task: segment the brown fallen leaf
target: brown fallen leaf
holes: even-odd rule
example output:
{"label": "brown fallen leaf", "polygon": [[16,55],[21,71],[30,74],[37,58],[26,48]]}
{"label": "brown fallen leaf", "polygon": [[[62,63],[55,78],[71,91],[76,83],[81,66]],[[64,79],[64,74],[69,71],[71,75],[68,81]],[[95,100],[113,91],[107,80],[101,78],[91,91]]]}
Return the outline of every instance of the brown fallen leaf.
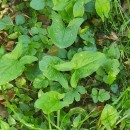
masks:
{"label": "brown fallen leaf", "polygon": [[0,93],[0,101],[4,100],[3,94],[2,96]]}
{"label": "brown fallen leaf", "polygon": [[109,38],[109,39],[117,41],[118,39],[118,38],[115,32],[111,32]]}
{"label": "brown fallen leaf", "polygon": [[11,51],[14,47],[15,42],[13,41],[8,41],[5,47],[6,47],[6,50]]}
{"label": "brown fallen leaf", "polygon": [[5,107],[1,104],[0,105],[0,117],[5,118],[9,117],[8,116],[8,112],[7,112]]}
{"label": "brown fallen leaf", "polygon": [[91,21],[93,25],[94,23],[94,26],[98,26],[102,24],[102,20],[100,19],[93,18]]}
{"label": "brown fallen leaf", "polygon": [[15,95],[16,95],[14,91],[12,90],[8,90],[4,93],[6,93],[7,97],[9,100],[14,99]]}
{"label": "brown fallen leaf", "polygon": [[97,39],[97,44],[102,45],[107,41],[105,40],[109,40],[118,41],[119,38],[118,37],[115,32],[111,32],[109,36],[104,34],[98,34],[96,35]]}
{"label": "brown fallen leaf", "polygon": [[59,49],[58,47],[54,45],[55,46],[53,46],[48,50],[47,54],[50,55],[54,56],[55,55],[58,53]]}
{"label": "brown fallen leaf", "polygon": [[106,40],[110,39],[108,38],[110,37],[104,34],[98,34],[96,35],[97,43],[97,44],[102,45],[106,42]]}
{"label": "brown fallen leaf", "polygon": [[126,2],[123,2],[122,8],[124,12],[127,10],[128,10],[130,3],[129,1],[124,1]]}

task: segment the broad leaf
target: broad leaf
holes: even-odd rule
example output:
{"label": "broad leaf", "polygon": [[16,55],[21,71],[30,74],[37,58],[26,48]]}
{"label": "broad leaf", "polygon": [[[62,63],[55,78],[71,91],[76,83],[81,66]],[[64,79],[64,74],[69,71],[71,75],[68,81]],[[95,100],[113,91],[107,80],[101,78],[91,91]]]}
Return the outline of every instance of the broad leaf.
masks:
{"label": "broad leaf", "polygon": [[32,0],[30,3],[30,5],[33,9],[38,10],[42,10],[45,6],[45,0]]}
{"label": "broad leaf", "polygon": [[103,77],[103,81],[108,84],[112,84],[113,82],[116,78],[116,77],[120,71],[119,67],[120,65],[119,61],[116,59],[111,59],[107,60],[107,62],[103,65],[105,66],[103,66],[108,75],[106,75]]}
{"label": "broad leaf", "polygon": [[101,103],[102,102],[106,101],[110,99],[110,95],[109,92],[108,92],[103,89],[101,89],[99,90],[98,99]]}
{"label": "broad leaf", "polygon": [[34,80],[33,85],[35,88],[42,89],[47,87],[49,83],[49,82],[45,77],[41,75],[41,76],[36,77]]}
{"label": "broad leaf", "polygon": [[[29,64],[37,60],[37,58],[33,56],[30,56],[30,58],[29,63],[26,59],[26,62],[24,59],[24,62],[21,62],[24,57],[19,60],[18,58],[21,56],[22,50],[21,51],[22,47],[21,43],[18,43],[18,44],[14,50],[15,51],[13,51],[10,53],[3,56],[0,60],[0,85],[2,85],[17,78],[17,77],[21,75],[25,68],[24,64],[25,66],[25,64]],[[15,54],[16,52],[16,56]]]}
{"label": "broad leaf", "polygon": [[91,93],[91,97],[92,97],[94,103],[97,103],[98,101],[98,90],[95,88],[93,88]]}
{"label": "broad leaf", "polygon": [[96,71],[100,66],[104,64],[105,57],[103,56],[99,59],[97,54],[97,60],[94,61],[88,64],[87,64],[84,66],[76,70],[73,74],[71,78],[71,86],[75,88],[76,87],[79,80],[79,79],[84,78],[90,75]]}
{"label": "broad leaf", "polygon": [[12,52],[4,55],[4,57],[11,59],[16,59],[20,58],[23,52],[23,47],[22,43],[18,43],[17,45]]}
{"label": "broad leaf", "polygon": [[76,87],[77,85],[78,80],[82,78],[86,77],[90,75],[94,72],[104,63],[106,59],[104,54],[99,52],[87,51],[82,51],[84,52],[77,53],[73,56],[72,60],[69,62],[64,63],[55,65],[55,68],[60,71],[69,71],[73,69],[75,70],[71,78],[71,85],[72,87]]}
{"label": "broad leaf", "polygon": [[24,16],[19,14],[19,16],[18,14],[15,18],[16,25],[20,25],[25,23],[25,19]]}
{"label": "broad leaf", "polygon": [[90,51],[83,51],[75,54],[70,62],[67,62],[60,64],[55,65],[55,68],[60,71],[68,71],[73,69],[76,70],[86,65],[87,64],[89,64],[99,60],[106,57],[105,56],[103,53]]}
{"label": "broad leaf", "polygon": [[[78,100],[79,102],[81,97],[80,94],[85,94],[86,92],[85,88],[82,86],[77,86],[75,89],[69,90],[70,91],[66,93],[64,99],[64,103],[65,101],[66,105],[72,104],[74,101],[74,100],[78,102]],[[71,95],[71,96],[70,97],[70,95]]]}
{"label": "broad leaf", "polygon": [[59,63],[62,62],[63,62],[60,58],[52,56],[44,56],[40,62],[39,63],[39,67],[41,71],[42,71],[44,76],[48,78],[50,80],[59,82],[64,88],[68,88],[68,83],[63,74],[61,73],[53,67],[54,65]]}
{"label": "broad leaf", "polygon": [[35,103],[35,107],[41,109],[42,109],[45,114],[48,114],[52,112],[57,111],[64,107],[64,105],[63,101],[60,101],[62,98],[63,100],[64,94],[61,94],[55,91],[51,91],[44,93]]}
{"label": "broad leaf", "polygon": [[11,26],[13,26],[13,22],[11,18],[10,17],[5,15],[2,20],[1,18],[0,20],[0,30],[6,29],[6,27]]}
{"label": "broad leaf", "polygon": [[59,11],[64,9],[70,2],[69,0],[52,0],[53,2],[53,6],[54,4],[53,9],[54,10],[55,10]]}
{"label": "broad leaf", "polygon": [[77,1],[74,5],[73,9],[73,13],[74,17],[82,17],[84,13],[84,4],[88,3],[90,0],[77,0]]}
{"label": "broad leaf", "polygon": [[96,0],[95,2],[95,6],[97,14],[101,17],[102,21],[104,21],[104,17],[108,18],[108,14],[110,10],[110,0]]}
{"label": "broad leaf", "polygon": [[30,56],[26,55],[27,56],[24,56],[19,60],[20,64],[24,64],[22,65],[27,64],[31,64],[32,62],[37,60],[38,59],[34,56]]}
{"label": "broad leaf", "polygon": [[104,107],[104,108],[101,115],[100,120],[101,124],[103,124],[107,130],[112,130],[114,125],[115,125],[118,118],[119,117],[118,114],[117,110],[112,106],[108,104]]}
{"label": "broad leaf", "polygon": [[83,21],[83,19],[81,18],[76,18],[70,21],[70,22],[66,28],[65,25],[66,24],[64,24],[60,15],[54,12],[52,14],[52,24],[48,29],[49,36],[54,44],[60,48],[64,48],[68,47],[73,44],[76,39],[79,28]]}

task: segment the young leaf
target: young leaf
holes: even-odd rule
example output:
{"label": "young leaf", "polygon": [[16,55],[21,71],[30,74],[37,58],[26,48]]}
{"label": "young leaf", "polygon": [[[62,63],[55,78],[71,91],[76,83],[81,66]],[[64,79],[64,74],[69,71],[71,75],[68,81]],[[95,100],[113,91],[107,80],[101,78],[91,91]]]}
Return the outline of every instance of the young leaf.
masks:
{"label": "young leaf", "polygon": [[118,59],[120,58],[120,52],[118,46],[116,46],[113,44],[112,44],[109,49],[107,53],[107,56],[111,58]]}
{"label": "young leaf", "polygon": [[60,101],[62,98],[63,100],[64,94],[61,94],[55,91],[50,91],[45,93],[41,96],[40,97],[40,98],[36,100],[35,105],[36,108],[42,109],[45,114],[48,114],[52,112],[57,111],[64,107],[64,105],[63,101]]}
{"label": "young leaf", "polygon": [[18,14],[15,18],[16,25],[20,25],[25,23],[25,19],[24,16],[19,14],[19,16]]}
{"label": "young leaf", "polygon": [[79,28],[83,21],[83,19],[81,18],[76,18],[70,21],[70,22],[66,28],[65,26],[60,15],[54,12],[52,14],[52,24],[48,29],[49,36],[54,44],[60,48],[64,48],[68,47],[73,44],[76,39],[78,31]]}
{"label": "young leaf", "polygon": [[54,4],[53,9],[54,10],[61,11],[62,10],[71,2],[68,0],[63,0],[65,1],[61,0],[52,0],[53,2],[53,6]]}
{"label": "young leaf", "polygon": [[[86,92],[85,88],[82,86],[77,86],[77,88],[70,90],[68,90],[70,91],[66,93],[64,99],[64,103],[65,101],[66,105],[72,104],[74,100],[78,102],[79,100],[80,102],[80,94],[85,94]],[[70,97],[70,95],[71,95],[71,96]]]}
{"label": "young leaf", "polygon": [[101,115],[100,120],[101,124],[103,124],[107,130],[109,130],[113,129],[114,124],[115,125],[118,118],[119,117],[118,114],[117,110],[112,106],[108,104],[104,107],[104,108]]}
{"label": "young leaf", "polygon": [[120,71],[119,68],[120,64],[118,60],[116,59],[108,59],[106,63],[105,63],[103,67],[104,67],[105,71],[109,74],[107,76],[106,74],[103,78],[103,81],[108,84],[111,85],[114,81],[115,80],[117,75]]}
{"label": "young leaf", "polygon": [[102,21],[104,21],[104,17],[108,18],[108,14],[110,10],[110,0],[96,0],[95,2],[95,6],[97,14],[101,17]]}
{"label": "young leaf", "polygon": [[38,77],[34,79],[33,85],[34,87],[39,89],[44,88],[46,88],[48,86],[49,82],[47,79],[46,80],[44,76],[38,76]]}
{"label": "young leaf", "polygon": [[21,35],[18,37],[18,41],[25,44],[29,44],[31,41],[29,36],[27,35]]}
{"label": "young leaf", "polygon": [[98,101],[98,90],[95,88],[93,88],[91,94],[92,100],[93,98],[94,103],[97,103]]}
{"label": "young leaf", "polygon": [[52,56],[44,56],[40,62],[39,63],[39,67],[41,71],[42,71],[44,76],[48,78],[50,80],[59,82],[63,87],[67,89],[68,87],[68,83],[63,74],[61,73],[53,67],[54,65],[59,63],[62,62],[63,62],[60,58]]}
{"label": "young leaf", "polygon": [[1,18],[0,21],[0,30],[2,30],[9,26],[13,26],[13,22],[11,18],[9,16],[5,15],[2,20]]}
{"label": "young leaf", "polygon": [[1,120],[0,123],[1,130],[9,130],[10,129],[9,124]]}
{"label": "young leaf", "polygon": [[74,128],[78,127],[78,126],[80,123],[81,119],[81,115],[80,114],[76,117],[75,118],[73,121],[73,126]]}
{"label": "young leaf", "polygon": [[109,92],[108,92],[103,89],[101,89],[99,90],[98,99],[101,103],[102,102],[106,101],[110,99],[110,95]]}
{"label": "young leaf", "polygon": [[82,17],[84,13],[84,4],[88,3],[90,0],[77,0],[77,1],[74,5],[73,9],[73,13],[74,17]]}
{"label": "young leaf", "polygon": [[42,10],[45,6],[45,0],[32,0],[30,3],[30,5],[33,9],[38,10]]}
{"label": "young leaf", "polygon": [[4,55],[4,57],[11,59],[16,59],[20,58],[23,52],[23,47],[22,43],[18,43],[12,52]]}
{"label": "young leaf", "polygon": [[17,32],[15,32],[11,34],[7,37],[10,39],[14,39],[18,38],[19,33]]}

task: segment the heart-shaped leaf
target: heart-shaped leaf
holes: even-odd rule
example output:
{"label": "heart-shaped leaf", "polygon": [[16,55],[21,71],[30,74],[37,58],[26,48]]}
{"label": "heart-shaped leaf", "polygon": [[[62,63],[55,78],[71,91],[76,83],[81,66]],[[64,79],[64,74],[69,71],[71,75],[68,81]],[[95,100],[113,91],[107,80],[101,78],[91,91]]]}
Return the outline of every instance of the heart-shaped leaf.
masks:
{"label": "heart-shaped leaf", "polygon": [[41,96],[40,97],[35,103],[35,107],[41,109],[42,109],[45,114],[48,114],[52,112],[57,111],[64,107],[64,102],[63,101],[59,101],[64,97],[64,94],[61,94],[55,91],[50,91],[45,93]]}
{"label": "heart-shaped leaf", "polygon": [[60,48],[64,48],[68,47],[73,44],[76,39],[79,28],[83,21],[83,19],[81,18],[76,18],[70,21],[70,22],[66,28],[65,25],[66,24],[64,24],[60,15],[54,12],[52,14],[52,24],[48,29],[49,36],[54,44]]}

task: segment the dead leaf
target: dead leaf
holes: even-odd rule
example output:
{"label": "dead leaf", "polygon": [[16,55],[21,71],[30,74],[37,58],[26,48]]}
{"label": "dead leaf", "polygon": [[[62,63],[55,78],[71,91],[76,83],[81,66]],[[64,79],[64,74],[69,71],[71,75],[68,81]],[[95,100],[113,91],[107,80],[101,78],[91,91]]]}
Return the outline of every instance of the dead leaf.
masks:
{"label": "dead leaf", "polygon": [[124,1],[126,2],[123,2],[122,8],[124,12],[127,10],[128,10],[130,3],[129,1]]}
{"label": "dead leaf", "polygon": [[14,91],[12,90],[8,90],[5,92],[9,100],[13,99],[15,96],[16,95]]}
{"label": "dead leaf", "polygon": [[100,19],[93,18],[91,22],[93,22],[91,23],[95,25],[93,26],[99,26],[102,22],[102,20]]}
{"label": "dead leaf", "polygon": [[59,49],[57,46],[53,46],[48,50],[47,54],[50,55],[54,56],[55,55],[58,53]]}
{"label": "dead leaf", "polygon": [[1,104],[0,105],[0,117],[7,118],[8,116],[8,114],[5,107]]}
{"label": "dead leaf", "polygon": [[111,32],[109,38],[109,39],[117,41],[118,39],[118,38],[115,32]]}
{"label": "dead leaf", "polygon": [[108,38],[110,37],[104,34],[98,34],[96,35],[97,39],[97,44],[102,45],[106,42],[106,40],[110,39]]}
{"label": "dead leaf", "polygon": [[0,101],[4,100],[4,99],[3,95],[0,95]]}
{"label": "dead leaf", "polygon": [[11,51],[14,47],[15,42],[13,41],[8,41],[5,47],[6,47],[6,50]]}

